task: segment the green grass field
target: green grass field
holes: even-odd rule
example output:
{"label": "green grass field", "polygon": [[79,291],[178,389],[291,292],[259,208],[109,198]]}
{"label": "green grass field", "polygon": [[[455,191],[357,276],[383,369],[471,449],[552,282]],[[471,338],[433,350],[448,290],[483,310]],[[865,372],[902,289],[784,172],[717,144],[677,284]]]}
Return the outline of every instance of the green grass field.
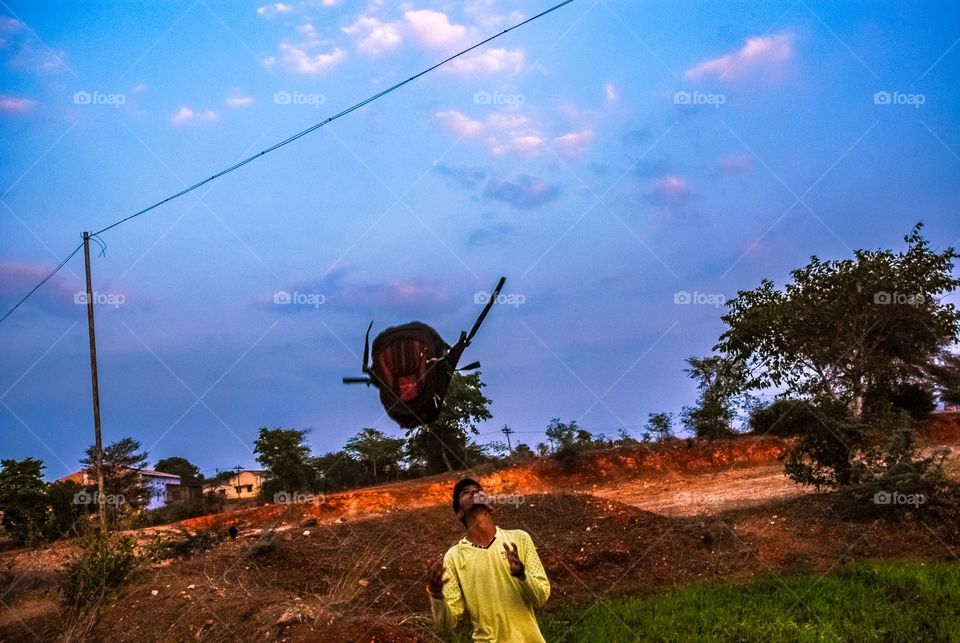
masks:
{"label": "green grass field", "polygon": [[595,642],[644,641],[960,641],[960,563],[858,563],[822,578],[818,575],[772,577],[743,583],[692,587],[645,597],[605,600],[540,615],[541,629],[547,642],[588,641]]}

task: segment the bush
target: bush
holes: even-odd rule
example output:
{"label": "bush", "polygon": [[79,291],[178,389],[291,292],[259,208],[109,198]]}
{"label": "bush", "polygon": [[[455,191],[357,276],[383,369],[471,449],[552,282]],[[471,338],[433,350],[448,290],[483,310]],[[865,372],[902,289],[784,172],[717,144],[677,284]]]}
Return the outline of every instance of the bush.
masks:
{"label": "bush", "polygon": [[749,422],[751,432],[760,435],[768,435],[782,437],[796,436],[806,432],[811,425],[821,422],[817,415],[818,411],[807,401],[793,399],[779,399],[767,406],[755,409],[750,415]]}
{"label": "bush", "polygon": [[134,540],[128,536],[105,536],[98,534],[87,538],[81,543],[82,551],[80,557],[68,564],[61,573],[59,580],[64,602],[67,606],[77,609],[98,605],[127,581],[137,570],[141,559],[136,555]]}
{"label": "bush", "polygon": [[214,529],[202,530],[194,534],[185,529],[181,529],[176,532],[162,534],[148,544],[146,548],[146,556],[157,561],[174,558],[188,558],[196,553],[208,550],[223,540],[223,532]]}

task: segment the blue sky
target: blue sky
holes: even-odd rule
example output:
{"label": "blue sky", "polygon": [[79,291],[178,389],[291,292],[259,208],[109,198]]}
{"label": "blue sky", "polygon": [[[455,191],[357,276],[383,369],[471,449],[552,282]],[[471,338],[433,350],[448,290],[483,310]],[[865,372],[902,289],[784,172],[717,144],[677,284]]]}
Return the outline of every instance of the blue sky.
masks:
{"label": "blue sky", "polygon": [[[252,444],[259,426],[308,428],[314,452],[333,450],[366,425],[401,434],[383,415],[373,391],[340,385],[340,376],[357,374],[364,330],[417,319],[432,324],[451,342],[479,313],[475,298],[505,274],[508,299],[496,307],[464,360],[480,359],[493,414],[480,441],[499,439],[503,423],[532,445],[555,416],[613,436],[621,425],[639,435],[649,412],[678,410],[696,396],[682,369],[686,356],[708,354],[722,328],[720,302],[768,277],[779,284],[811,255],[839,259],[857,248],[896,247],[918,219],[936,248],[957,244],[960,195],[960,10],[955,3],[577,1],[238,171],[104,234],[105,256],[93,258],[104,441],[133,435],[157,458],[183,455],[206,470],[253,465]],[[0,1],[0,304],[7,310],[79,242],[81,230],[102,228],[549,6],[524,0],[480,0],[472,3],[323,0],[278,2],[50,3]],[[41,457],[51,478],[73,471],[93,435],[85,307],[73,303],[84,273],[80,254],[0,327],[0,457]],[[273,303],[281,291],[300,303]]]}

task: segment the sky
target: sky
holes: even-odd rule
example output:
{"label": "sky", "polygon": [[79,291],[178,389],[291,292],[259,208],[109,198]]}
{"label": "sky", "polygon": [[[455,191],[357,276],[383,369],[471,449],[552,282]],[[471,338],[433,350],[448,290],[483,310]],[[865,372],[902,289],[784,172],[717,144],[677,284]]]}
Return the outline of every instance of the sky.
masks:
{"label": "sky", "polygon": [[[450,343],[471,324],[501,274],[507,286],[463,361],[479,360],[493,418],[480,426],[479,442],[502,439],[501,426],[513,427],[515,439],[535,446],[553,417],[614,437],[621,427],[639,437],[650,412],[677,412],[696,398],[695,384],[683,372],[686,357],[708,355],[722,330],[723,302],[768,277],[780,286],[811,257],[842,259],[858,248],[904,248],[903,237],[918,220],[935,249],[960,244],[960,6],[953,2],[699,2],[576,0],[221,178],[102,234],[92,262],[104,443],[132,435],[156,460],[184,456],[205,471],[256,465],[252,448],[260,427],[306,429],[314,453],[337,450],[364,426],[403,435],[381,410],[374,390],[339,382],[359,373],[364,331],[418,319],[435,327]],[[325,0],[81,3],[1,0],[0,25],[0,308],[7,311],[80,242],[83,230],[99,230],[552,6],[550,0],[475,0],[468,3]],[[81,252],[0,326],[0,458],[42,458],[49,480],[73,472],[93,436],[89,354]]]}

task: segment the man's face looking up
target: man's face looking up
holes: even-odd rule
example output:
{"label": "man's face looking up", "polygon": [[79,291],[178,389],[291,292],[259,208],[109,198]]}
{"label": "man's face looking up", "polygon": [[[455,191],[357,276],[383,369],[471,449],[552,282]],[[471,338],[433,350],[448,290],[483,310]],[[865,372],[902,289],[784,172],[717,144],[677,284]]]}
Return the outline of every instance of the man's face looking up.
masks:
{"label": "man's face looking up", "polygon": [[461,512],[465,514],[476,506],[486,506],[488,499],[486,493],[477,485],[470,485],[461,490],[459,501],[460,501]]}

